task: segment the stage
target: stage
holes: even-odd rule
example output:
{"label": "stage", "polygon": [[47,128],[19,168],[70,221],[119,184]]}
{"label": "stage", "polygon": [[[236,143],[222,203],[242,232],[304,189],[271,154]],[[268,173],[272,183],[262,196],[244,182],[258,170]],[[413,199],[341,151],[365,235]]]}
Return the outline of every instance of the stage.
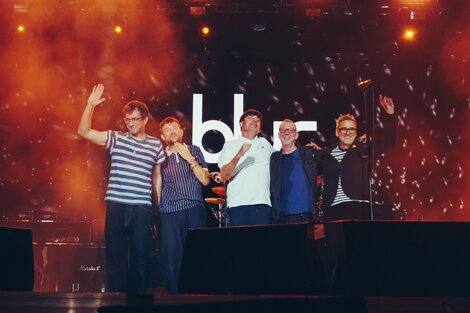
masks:
{"label": "stage", "polygon": [[425,313],[442,312],[465,313],[470,311],[470,298],[465,297],[339,297],[317,296],[245,295],[173,295],[151,294],[145,299],[130,299],[134,303],[130,303],[125,294],[117,293],[56,293],[2,292],[0,296],[0,313],[80,313],[103,312],[113,313],[122,312],[136,313],[143,312],[272,312],[312,312],[345,313],[349,312],[380,313],[412,313],[421,312]]}
{"label": "stage", "polygon": [[348,312],[383,313],[395,312],[399,313],[412,312],[439,313],[450,312],[457,313],[470,312],[470,298],[450,297],[358,297],[298,296],[262,295],[255,296],[229,295],[173,295],[151,294],[145,299],[127,299],[126,294],[116,293],[56,293],[2,292],[0,296],[0,313],[78,313],[107,312],[111,313],[124,312],[134,313],[145,312],[274,312],[315,312],[344,313]]}
{"label": "stage", "polygon": [[129,296],[124,293],[90,292],[105,287],[104,270],[105,262],[88,265],[89,253],[96,257],[96,247],[56,246],[56,253],[49,255],[59,260],[48,260],[54,267],[46,276],[53,277],[54,283],[42,287],[55,288],[60,292],[29,292],[38,289],[38,282],[41,278],[37,268],[33,271],[33,257],[38,258],[40,249],[32,249],[32,230],[1,228],[1,249],[11,252],[2,257],[2,290],[12,290],[0,293],[0,312],[111,312],[238,312],[257,311],[282,312],[470,312],[470,291],[467,284],[470,279],[470,253],[463,239],[470,237],[470,223],[456,222],[341,221],[318,225],[306,223],[283,225],[194,229],[189,229],[181,276],[182,295],[167,295],[162,288],[149,288],[146,296]]}

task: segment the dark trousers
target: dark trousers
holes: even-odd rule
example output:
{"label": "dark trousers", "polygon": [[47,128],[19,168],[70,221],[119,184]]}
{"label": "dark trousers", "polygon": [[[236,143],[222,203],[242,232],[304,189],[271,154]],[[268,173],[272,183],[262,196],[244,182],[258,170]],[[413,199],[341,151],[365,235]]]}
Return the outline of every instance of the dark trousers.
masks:
{"label": "dark trousers", "polygon": [[206,227],[207,222],[206,217],[206,211],[204,205],[198,205],[189,209],[171,213],[159,213],[158,226],[159,224],[159,232],[161,243],[161,250],[165,273],[166,279],[166,283],[169,293],[178,293],[179,291],[180,274],[186,238],[187,230],[189,228],[195,228]]}
{"label": "dark trousers", "polygon": [[105,236],[107,260],[107,290],[113,292],[127,292],[137,294],[145,294],[146,290],[146,263],[151,233],[150,231],[151,223],[151,207],[142,205],[129,205],[112,202],[108,202],[106,210]]}
{"label": "dark trousers", "polygon": [[271,207],[265,204],[256,204],[254,205],[245,205],[227,208],[227,226],[252,225],[256,225],[269,224],[270,220],[271,211]]}
{"label": "dark trousers", "polygon": [[358,220],[370,220],[370,212],[369,203],[363,202],[351,201],[346,202],[342,203],[336,205],[325,208],[324,211],[323,221],[327,222],[331,221],[347,219]]}
{"label": "dark trousers", "polygon": [[303,212],[303,213],[287,215],[281,215],[279,219],[278,223],[283,224],[288,224],[304,222],[313,222],[314,218],[314,213],[312,212]]}
{"label": "dark trousers", "polygon": [[[344,245],[342,237],[332,231],[328,224],[325,224],[326,253],[325,270],[326,277],[325,277],[328,289],[331,292],[335,291],[341,284],[344,269],[342,267],[341,256],[337,253],[342,249]],[[340,220],[370,220],[370,212],[369,203],[353,201],[349,201],[325,208],[324,211],[323,222],[330,222]]]}

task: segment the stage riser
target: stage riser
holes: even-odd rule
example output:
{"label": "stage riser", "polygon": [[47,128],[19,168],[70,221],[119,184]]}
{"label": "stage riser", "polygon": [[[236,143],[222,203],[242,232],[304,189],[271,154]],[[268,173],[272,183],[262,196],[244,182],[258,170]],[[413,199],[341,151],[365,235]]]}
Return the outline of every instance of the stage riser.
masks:
{"label": "stage riser", "polygon": [[184,254],[181,278],[181,289],[182,293],[237,294],[302,294],[318,292],[323,288],[323,271],[317,257],[314,253],[316,242],[310,239],[312,232],[312,225],[304,224],[284,225],[211,229],[197,229],[189,231]]}
{"label": "stage riser", "polygon": [[470,278],[470,223],[438,222],[345,221],[325,224],[325,239],[313,241],[310,228],[305,225],[292,225],[211,229],[197,229],[189,231],[182,271],[182,291],[190,293],[230,294],[317,294],[363,296],[470,296],[468,285]]}
{"label": "stage riser", "polygon": [[334,266],[330,270],[330,280],[332,293],[350,295],[391,295],[398,296],[403,295],[426,296],[470,296],[468,285],[470,278],[470,223],[458,222],[382,222],[352,221],[326,224],[325,229],[329,254],[329,264]]}

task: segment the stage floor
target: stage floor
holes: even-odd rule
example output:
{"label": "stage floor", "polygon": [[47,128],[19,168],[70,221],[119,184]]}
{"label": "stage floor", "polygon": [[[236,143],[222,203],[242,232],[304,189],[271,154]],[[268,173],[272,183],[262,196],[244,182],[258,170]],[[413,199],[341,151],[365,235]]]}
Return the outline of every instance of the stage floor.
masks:
{"label": "stage floor", "polygon": [[470,312],[470,297],[339,297],[317,296],[241,295],[180,295],[150,294],[145,299],[128,298],[124,293],[45,293],[23,292],[0,292],[0,313],[34,313],[84,313],[99,312],[108,313],[127,312],[131,313],[148,312],[286,312],[344,313],[353,312],[383,313],[418,312],[426,313],[449,312]]}

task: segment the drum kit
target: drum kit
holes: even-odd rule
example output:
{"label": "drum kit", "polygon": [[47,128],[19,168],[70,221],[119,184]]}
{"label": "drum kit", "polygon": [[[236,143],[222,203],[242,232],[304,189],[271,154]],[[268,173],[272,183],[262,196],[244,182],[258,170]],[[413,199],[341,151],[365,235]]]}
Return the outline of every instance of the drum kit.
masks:
{"label": "drum kit", "polygon": [[220,228],[224,225],[225,227],[225,210],[226,186],[217,186],[212,188],[212,192],[219,196],[220,197],[214,198],[204,198],[205,202],[212,204],[215,206],[211,206],[211,210],[215,218],[217,219],[218,223],[218,227]]}
{"label": "drum kit", "polygon": [[[218,227],[226,226],[227,222],[226,209],[226,188],[226,185],[216,186],[212,188],[212,192],[220,197],[216,197],[204,198],[205,202],[209,204],[212,212],[218,223]],[[317,176],[317,182],[318,194],[320,194],[317,200],[317,208],[320,208],[322,199],[321,195],[322,193],[321,191],[324,183],[323,176]],[[315,217],[315,221],[319,222],[322,218],[323,212],[318,209]],[[218,180],[214,180],[218,183],[221,182]]]}

